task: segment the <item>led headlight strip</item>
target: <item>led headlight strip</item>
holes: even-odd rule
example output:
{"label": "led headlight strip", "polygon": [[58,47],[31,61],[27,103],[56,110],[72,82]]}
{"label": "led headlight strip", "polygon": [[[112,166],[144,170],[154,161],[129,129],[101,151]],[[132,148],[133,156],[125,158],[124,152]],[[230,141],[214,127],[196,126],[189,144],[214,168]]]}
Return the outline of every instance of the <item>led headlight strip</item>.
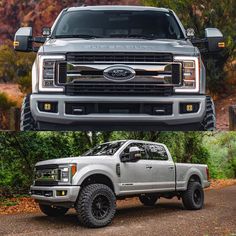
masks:
{"label": "led headlight strip", "polygon": [[59,171],[60,175],[59,178],[61,183],[71,183],[73,176],[76,174],[77,170],[77,166],[76,164],[72,164],[70,165],[60,165],[59,167]]}
{"label": "led headlight strip", "polygon": [[61,55],[40,55],[38,56],[39,66],[39,91],[46,92],[63,92],[64,90],[64,88],[60,86],[57,86],[55,82],[56,70],[56,66],[57,62],[66,60],[65,59],[65,56]]}
{"label": "led headlight strip", "polygon": [[183,84],[181,87],[175,88],[175,92],[178,93],[184,93],[195,92],[195,93],[199,92],[200,86],[200,65],[199,58],[197,57],[190,57],[184,56],[174,57],[174,61],[181,62],[183,65]]}

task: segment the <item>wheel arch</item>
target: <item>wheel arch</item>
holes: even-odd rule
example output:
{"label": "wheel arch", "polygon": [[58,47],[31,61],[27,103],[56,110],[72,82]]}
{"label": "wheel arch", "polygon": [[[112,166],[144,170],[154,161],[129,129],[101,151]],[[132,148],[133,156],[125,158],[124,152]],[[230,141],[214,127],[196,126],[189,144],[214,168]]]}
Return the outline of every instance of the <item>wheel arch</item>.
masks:
{"label": "wheel arch", "polygon": [[196,168],[192,168],[190,169],[189,170],[187,174],[186,173],[185,184],[184,189],[186,190],[188,186],[189,182],[199,182],[203,188],[204,186],[203,187],[204,183],[204,180],[200,170],[199,170]]}
{"label": "wheel arch", "polygon": [[90,184],[103,184],[111,188],[113,192],[115,192],[115,188],[113,183],[110,177],[109,178],[106,174],[100,173],[94,173],[92,174],[91,174],[83,179],[80,185],[81,187],[82,188]]}

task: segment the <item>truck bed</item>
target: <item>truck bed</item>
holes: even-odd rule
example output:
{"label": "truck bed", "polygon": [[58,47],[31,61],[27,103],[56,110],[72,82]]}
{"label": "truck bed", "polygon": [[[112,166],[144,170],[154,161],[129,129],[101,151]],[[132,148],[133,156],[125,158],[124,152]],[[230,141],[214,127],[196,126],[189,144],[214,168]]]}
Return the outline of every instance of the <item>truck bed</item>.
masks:
{"label": "truck bed", "polygon": [[207,170],[207,165],[203,164],[199,164],[183,163],[175,163],[176,173],[176,190],[186,190],[187,188],[187,180],[192,176],[197,175],[195,176],[200,176],[200,181],[202,185],[203,189],[204,188],[209,186]]}

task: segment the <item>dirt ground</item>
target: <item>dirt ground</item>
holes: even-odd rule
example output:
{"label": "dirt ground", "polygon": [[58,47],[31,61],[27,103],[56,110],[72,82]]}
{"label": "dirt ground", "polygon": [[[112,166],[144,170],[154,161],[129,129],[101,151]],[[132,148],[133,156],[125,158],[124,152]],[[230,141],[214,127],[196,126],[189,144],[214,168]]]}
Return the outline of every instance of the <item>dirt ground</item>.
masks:
{"label": "dirt ground", "polygon": [[211,189],[205,192],[205,204],[204,209],[197,211],[188,211],[184,209],[180,201],[176,199],[168,200],[162,199],[153,207],[145,207],[135,198],[119,203],[116,215],[111,225],[101,229],[88,229],[81,226],[77,219],[75,212],[72,209],[66,216],[57,218],[47,217],[40,213],[29,213],[4,215],[0,216],[0,235],[26,235],[30,236],[71,235],[94,235],[98,236],[103,235],[136,235],[134,236],[155,235],[171,236],[174,235],[189,236],[196,235],[209,236],[236,235],[236,185],[218,189]]}
{"label": "dirt ground", "polygon": [[[33,213],[40,212],[38,205],[39,204],[36,204],[32,198],[28,197],[19,197],[17,198],[9,198],[5,200],[7,201],[0,202],[0,215],[14,214],[23,213]],[[229,186],[236,185],[236,179],[220,179],[216,180],[211,180],[211,184],[209,188],[205,190],[207,191],[211,189],[220,189]],[[127,203],[127,201],[131,201],[129,200],[121,200],[123,201],[118,201],[118,205],[121,206]]]}

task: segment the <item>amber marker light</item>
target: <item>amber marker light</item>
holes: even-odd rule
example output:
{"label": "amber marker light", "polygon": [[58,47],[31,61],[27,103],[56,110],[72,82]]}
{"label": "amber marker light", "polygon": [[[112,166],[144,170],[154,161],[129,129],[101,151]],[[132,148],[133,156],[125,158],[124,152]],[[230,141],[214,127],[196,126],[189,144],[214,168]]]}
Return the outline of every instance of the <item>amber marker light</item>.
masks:
{"label": "amber marker light", "polygon": [[13,44],[14,47],[18,47],[20,45],[19,41],[14,41]]}
{"label": "amber marker light", "polygon": [[225,42],[219,42],[218,45],[219,48],[225,48]]}
{"label": "amber marker light", "polygon": [[71,173],[72,177],[76,174],[77,170],[77,168],[76,164],[73,164],[71,167]]}

